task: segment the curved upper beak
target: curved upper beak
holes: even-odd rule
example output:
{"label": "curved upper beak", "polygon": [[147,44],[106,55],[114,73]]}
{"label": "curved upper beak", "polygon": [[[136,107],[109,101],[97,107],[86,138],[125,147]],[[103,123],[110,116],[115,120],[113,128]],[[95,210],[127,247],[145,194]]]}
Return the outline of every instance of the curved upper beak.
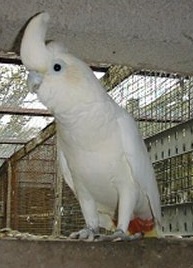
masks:
{"label": "curved upper beak", "polygon": [[43,79],[43,75],[39,73],[38,73],[35,71],[30,71],[28,75],[27,81],[27,85],[31,93],[37,93],[38,90],[41,84]]}

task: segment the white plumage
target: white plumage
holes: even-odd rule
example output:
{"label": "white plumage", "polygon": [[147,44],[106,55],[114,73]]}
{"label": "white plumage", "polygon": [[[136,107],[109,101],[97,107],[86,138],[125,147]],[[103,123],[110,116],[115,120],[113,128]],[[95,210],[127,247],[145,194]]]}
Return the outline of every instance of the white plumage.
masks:
{"label": "white plumage", "polygon": [[160,223],[160,210],[159,195],[153,171],[146,148],[133,119],[128,113],[117,105],[107,94],[88,66],[83,62],[67,52],[60,44],[52,42],[45,46],[45,37],[49,15],[44,12],[34,17],[27,26],[21,44],[21,59],[30,72],[28,81],[30,88],[36,92],[40,99],[55,116],[57,127],[58,155],[62,172],[66,181],[78,199],[88,228],[70,236],[74,238],[89,238],[91,233],[97,232],[99,225],[111,230],[117,221],[118,237],[121,234],[126,236],[129,224],[136,218],[141,220],[153,222],[157,227]]}

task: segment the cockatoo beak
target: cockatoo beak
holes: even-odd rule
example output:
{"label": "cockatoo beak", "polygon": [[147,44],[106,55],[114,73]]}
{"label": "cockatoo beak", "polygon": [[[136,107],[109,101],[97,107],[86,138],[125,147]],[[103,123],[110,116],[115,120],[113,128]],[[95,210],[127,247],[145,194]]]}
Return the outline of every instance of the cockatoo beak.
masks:
{"label": "cockatoo beak", "polygon": [[27,85],[29,89],[30,92],[33,93],[37,93],[38,90],[41,84],[43,79],[43,75],[42,74],[35,71],[30,71],[28,75],[27,81]]}
{"label": "cockatoo beak", "polygon": [[28,24],[25,30],[21,44],[20,53],[21,59],[23,63],[29,71],[30,70],[37,71],[37,72],[42,73],[46,72],[51,55],[46,46],[45,42],[45,38],[47,29],[47,25],[49,20],[49,14],[44,12],[35,16]]}

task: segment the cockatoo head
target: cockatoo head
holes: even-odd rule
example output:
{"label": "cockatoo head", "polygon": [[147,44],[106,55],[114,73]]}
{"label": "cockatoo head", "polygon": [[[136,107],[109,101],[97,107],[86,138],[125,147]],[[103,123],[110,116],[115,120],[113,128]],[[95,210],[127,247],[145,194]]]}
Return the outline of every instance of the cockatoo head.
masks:
{"label": "cockatoo head", "polygon": [[99,98],[104,92],[98,81],[89,67],[83,62],[69,53],[67,51],[61,44],[53,41],[46,44],[45,39],[49,17],[48,13],[43,12],[32,18],[25,30],[21,44],[20,55],[23,63],[29,71],[28,80],[28,85],[31,91],[36,92],[43,103],[54,113],[67,111],[82,103],[91,103]]}

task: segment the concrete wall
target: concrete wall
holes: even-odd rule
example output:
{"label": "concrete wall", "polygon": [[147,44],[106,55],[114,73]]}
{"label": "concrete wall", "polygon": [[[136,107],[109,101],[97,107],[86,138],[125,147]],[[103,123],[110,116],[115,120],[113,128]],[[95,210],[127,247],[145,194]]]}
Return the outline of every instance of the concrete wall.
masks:
{"label": "concrete wall", "polygon": [[108,268],[106,267],[113,268],[118,267],[122,268],[126,267],[136,268],[140,267],[147,268],[164,268],[171,268],[175,267],[180,268],[192,268],[193,261],[193,257],[192,253],[193,249],[193,241],[189,240],[178,240],[174,239],[168,240],[147,239],[130,242],[117,242],[111,243],[105,242],[95,242],[91,243],[87,242],[46,241],[6,240],[0,240],[0,267],[3,268],[40,268],[51,268],[55,267],[60,268],[64,267],[67,268]]}
{"label": "concrete wall", "polygon": [[18,35],[20,30],[29,18],[36,13],[45,10],[49,12],[52,18],[48,35],[48,38],[54,38],[59,39],[65,43],[69,50],[89,63],[108,63],[125,64],[138,69],[145,68],[178,72],[188,74],[193,74],[193,0],[172,1],[164,0],[160,1],[152,0],[123,0],[119,1],[111,0],[89,0],[73,0],[69,1],[65,0],[54,1],[50,0],[36,0],[32,1],[16,0],[1,0],[0,7],[0,50],[5,51],[13,51],[18,52],[19,48],[19,40]]}

